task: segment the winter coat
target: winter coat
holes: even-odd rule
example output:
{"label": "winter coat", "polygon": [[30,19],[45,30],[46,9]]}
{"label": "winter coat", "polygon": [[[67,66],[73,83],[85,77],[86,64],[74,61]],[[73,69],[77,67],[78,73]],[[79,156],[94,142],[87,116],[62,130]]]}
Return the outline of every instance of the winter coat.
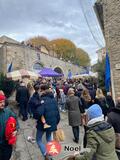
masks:
{"label": "winter coat", "polygon": [[85,101],[85,100],[82,96],[81,99],[84,109],[86,110],[95,103],[92,102],[92,100],[88,101]]}
{"label": "winter coat", "polygon": [[115,105],[113,99],[110,95],[107,95],[106,98],[107,103],[109,107],[108,112],[108,113],[112,111],[113,108],[115,108]]}
{"label": "winter coat", "polygon": [[108,104],[107,103],[106,98],[102,97],[104,98],[101,98],[97,99],[96,97],[95,102],[95,103],[99,105],[101,108],[104,115],[104,116],[108,116],[107,115],[109,108]]}
{"label": "winter coat", "polygon": [[16,124],[17,122],[15,118],[13,117],[9,117],[6,123],[5,134],[6,140],[7,140],[9,145],[13,145],[16,144],[17,136],[16,135],[14,136],[13,134],[15,130],[16,132]]}
{"label": "winter coat", "polygon": [[30,96],[29,93],[28,89],[24,86],[20,86],[17,91],[16,96],[16,100],[19,104],[20,103],[28,102]]}
{"label": "winter coat", "polygon": [[118,106],[112,110],[108,115],[108,120],[107,120],[113,127],[115,131],[116,135],[116,148],[120,150],[120,105],[118,109]]}
{"label": "winter coat", "polygon": [[92,88],[87,89],[89,90],[89,94],[90,94],[92,100],[94,100],[96,95],[96,90]]}
{"label": "winter coat", "polygon": [[69,125],[72,126],[77,126],[81,125],[81,113],[84,113],[84,110],[80,100],[78,97],[73,95],[73,96],[68,97],[68,99],[66,101],[66,106],[65,107],[68,111],[68,117]]}
{"label": "winter coat", "polygon": [[34,114],[37,108],[40,104],[41,99],[39,93],[37,92],[36,91],[30,99],[28,103],[28,109],[31,110],[31,111],[33,115],[33,119],[34,118]]}
{"label": "winter coat", "polygon": [[[17,118],[15,114],[8,108],[4,108],[3,110],[0,110],[0,144],[4,143],[5,141],[5,133],[6,123],[9,118],[9,117],[13,117],[17,120]],[[18,120],[17,122],[17,126],[16,127],[18,131],[19,127]]]}
{"label": "winter coat", "polygon": [[102,121],[104,122],[98,122],[90,126],[89,127],[87,133],[87,148],[91,149],[90,150],[90,152],[84,152],[83,155],[76,156],[75,160],[92,160],[93,156],[94,156],[96,160],[118,160],[118,158],[115,151],[115,135],[113,127],[106,122]]}
{"label": "winter coat", "polygon": [[41,116],[44,115],[45,119],[47,124],[51,126],[51,127],[44,130],[49,131],[55,131],[57,130],[57,126],[60,120],[60,116],[56,100],[55,99],[53,94],[51,93],[47,93],[41,96],[41,100],[39,105],[37,109],[34,114],[34,118],[38,119],[37,120],[37,129],[44,131],[43,124],[41,120]]}

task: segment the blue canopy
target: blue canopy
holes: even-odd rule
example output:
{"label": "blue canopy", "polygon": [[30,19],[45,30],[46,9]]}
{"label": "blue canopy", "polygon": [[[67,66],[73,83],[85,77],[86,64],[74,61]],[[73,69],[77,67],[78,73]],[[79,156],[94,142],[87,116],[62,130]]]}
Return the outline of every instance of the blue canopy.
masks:
{"label": "blue canopy", "polygon": [[60,74],[56,72],[50,68],[43,68],[39,73],[41,76],[46,77],[60,77],[64,75],[62,74]]}

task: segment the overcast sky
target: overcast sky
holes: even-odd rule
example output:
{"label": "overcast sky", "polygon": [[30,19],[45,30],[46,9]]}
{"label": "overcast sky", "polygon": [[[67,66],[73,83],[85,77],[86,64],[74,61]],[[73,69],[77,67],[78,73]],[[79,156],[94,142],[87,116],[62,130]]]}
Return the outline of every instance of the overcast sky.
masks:
{"label": "overcast sky", "polygon": [[[96,62],[97,58],[96,50],[100,48],[100,46],[104,46],[104,42],[102,34],[96,18],[94,12],[92,12],[92,6],[95,0],[33,0],[0,0],[0,36],[4,35],[9,36],[19,41],[22,41],[34,36],[41,35],[39,36],[44,36],[50,40],[57,38],[66,38],[72,40],[76,45],[76,46],[81,48],[88,52],[89,56],[90,54],[92,64]],[[89,21],[89,25],[91,26],[91,29],[95,36],[95,39],[101,44],[97,45],[96,41],[94,40],[86,22],[82,11],[81,7],[81,5],[84,10],[86,16]]]}

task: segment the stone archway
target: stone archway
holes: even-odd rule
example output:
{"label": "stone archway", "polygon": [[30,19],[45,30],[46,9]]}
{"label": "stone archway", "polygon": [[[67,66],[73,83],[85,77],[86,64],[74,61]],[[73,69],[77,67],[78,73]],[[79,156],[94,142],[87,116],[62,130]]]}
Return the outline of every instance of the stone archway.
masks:
{"label": "stone archway", "polygon": [[58,73],[63,74],[63,72],[61,68],[60,67],[56,67],[55,69],[54,67],[54,71]]}
{"label": "stone archway", "polygon": [[33,70],[38,71],[42,69],[43,67],[43,65],[41,63],[37,62],[33,64]]}

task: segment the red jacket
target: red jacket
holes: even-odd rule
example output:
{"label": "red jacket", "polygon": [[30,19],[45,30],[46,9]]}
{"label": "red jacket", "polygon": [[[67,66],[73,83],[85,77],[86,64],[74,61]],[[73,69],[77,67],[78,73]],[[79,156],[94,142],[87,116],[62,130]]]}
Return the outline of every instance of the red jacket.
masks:
{"label": "red jacket", "polygon": [[9,117],[9,118],[6,123],[5,134],[6,139],[8,142],[8,144],[12,145],[16,143],[16,136],[13,136],[13,132],[16,131],[16,119],[13,117]]}

